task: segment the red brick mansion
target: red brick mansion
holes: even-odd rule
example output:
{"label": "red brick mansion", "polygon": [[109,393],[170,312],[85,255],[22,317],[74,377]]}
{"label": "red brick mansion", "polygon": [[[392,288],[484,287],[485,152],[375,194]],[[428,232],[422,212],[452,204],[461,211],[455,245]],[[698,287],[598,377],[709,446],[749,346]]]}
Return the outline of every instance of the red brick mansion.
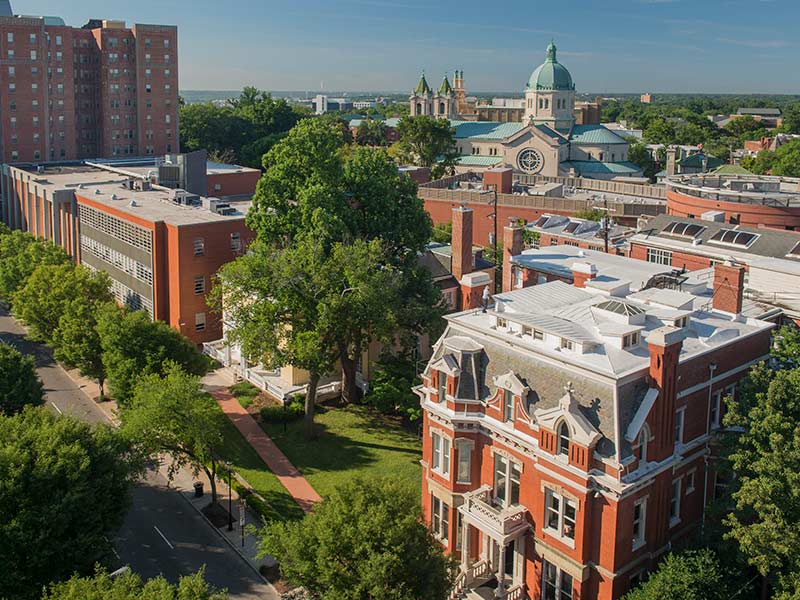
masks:
{"label": "red brick mansion", "polygon": [[[423,470],[423,505],[426,521],[445,548],[461,562],[453,598],[486,598],[567,600],[619,598],[641,579],[672,546],[704,526],[704,506],[725,489],[725,481],[715,474],[711,442],[721,424],[725,396],[733,394],[750,367],[769,353],[771,328],[762,306],[743,300],[743,269],[725,264],[689,273],[677,273],[670,267],[587,250],[559,246],[525,251],[526,267],[540,273],[553,272],[555,263],[573,272],[573,277],[525,279],[520,287],[496,296],[488,310],[472,309],[450,315],[417,390],[424,413]],[[506,240],[521,235],[518,228],[508,227]]]}

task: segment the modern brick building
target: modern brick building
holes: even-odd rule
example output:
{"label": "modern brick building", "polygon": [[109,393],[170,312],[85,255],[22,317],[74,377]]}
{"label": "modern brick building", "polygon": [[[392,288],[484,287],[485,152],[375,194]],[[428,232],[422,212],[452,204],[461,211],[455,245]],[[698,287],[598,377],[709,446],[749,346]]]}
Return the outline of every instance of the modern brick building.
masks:
{"label": "modern brick building", "polygon": [[723,221],[724,213],[716,210],[701,215],[700,219],[662,215],[651,220],[630,239],[630,257],[686,271],[707,269],[727,260],[736,262],[746,268],[745,296],[781,308],[787,316],[800,324],[800,232],[729,224]]}
{"label": "modern brick building", "polygon": [[120,304],[147,311],[154,318],[167,322],[197,344],[221,338],[222,333],[221,319],[210,311],[206,301],[213,277],[221,266],[242,254],[254,235],[244,224],[249,201],[226,202],[153,183],[155,176],[138,174],[135,166],[71,163],[44,166],[2,166],[3,219],[11,228],[24,230],[61,246],[78,262],[90,268],[107,272],[112,279],[112,290]]}
{"label": "modern brick building", "polygon": [[[559,254],[574,274],[571,282],[552,281],[497,295],[489,311],[473,310],[452,314],[417,387],[424,413],[422,502],[425,519],[444,547],[460,561],[460,573],[452,597],[566,600],[612,600],[620,597],[645,576],[668,550],[704,526],[704,506],[726,490],[726,480],[715,473],[714,441],[724,410],[723,397],[736,394],[736,386],[752,365],[768,356],[772,324],[760,319],[760,307],[742,299],[743,271],[738,267],[718,264],[714,271],[689,276],[624,257],[566,247],[555,247],[525,252],[533,270],[546,271]],[[509,228],[506,238],[521,236],[521,228]]]}
{"label": "modern brick building", "polygon": [[666,180],[667,192],[667,213],[673,216],[695,218],[709,211],[721,211],[724,215],[723,220],[728,223],[757,227],[763,226],[779,229],[800,230],[800,179],[796,178],[749,175],[722,175],[709,173],[670,177]]}
{"label": "modern brick building", "polygon": [[81,28],[69,27],[58,17],[0,16],[0,160],[4,162],[61,161],[103,156],[113,157],[166,154],[179,151],[178,126],[178,91],[177,28],[173,26],[137,24],[128,29],[124,22],[93,19]]}

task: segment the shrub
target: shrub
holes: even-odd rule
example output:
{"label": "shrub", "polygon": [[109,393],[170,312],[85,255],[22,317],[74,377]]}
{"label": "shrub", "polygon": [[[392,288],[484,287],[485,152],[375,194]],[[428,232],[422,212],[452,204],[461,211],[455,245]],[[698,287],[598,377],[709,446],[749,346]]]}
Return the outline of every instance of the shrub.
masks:
{"label": "shrub", "polygon": [[377,361],[370,389],[364,400],[366,404],[370,405],[385,414],[399,415],[412,424],[421,418],[421,409],[418,397],[412,391],[413,385],[418,382],[413,361],[408,356],[385,354]]}
{"label": "shrub", "polygon": [[229,388],[229,392],[235,397],[243,408],[248,409],[260,394],[261,392],[258,388],[249,382],[245,381],[238,382]]}
{"label": "shrub", "polygon": [[304,404],[294,400],[285,406],[279,405],[273,405],[262,408],[259,414],[263,423],[282,423],[285,421],[289,422],[297,420],[303,417],[305,413]]}

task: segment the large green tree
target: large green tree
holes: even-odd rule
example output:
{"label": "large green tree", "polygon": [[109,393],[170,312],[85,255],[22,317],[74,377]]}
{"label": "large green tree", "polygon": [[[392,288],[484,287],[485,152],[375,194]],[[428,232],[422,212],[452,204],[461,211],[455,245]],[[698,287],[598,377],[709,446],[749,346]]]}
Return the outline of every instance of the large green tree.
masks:
{"label": "large green tree", "polygon": [[209,478],[213,504],[217,503],[216,479],[218,464],[218,451],[223,442],[222,429],[226,418],[213,398],[202,389],[199,377],[187,374],[175,363],[168,363],[163,376],[156,373],[143,376],[137,384],[130,405],[121,411],[122,431],[130,439],[136,442],[145,453],[153,457],[163,453],[169,454],[171,461],[168,471],[170,479],[181,467],[188,466],[197,471],[203,470]]}
{"label": "large green tree", "polygon": [[433,177],[438,178],[444,175],[454,173],[454,167],[459,156],[454,137],[455,132],[448,121],[426,116],[409,117],[401,118],[397,128],[399,139],[394,149],[399,159],[410,164],[431,168]]}
{"label": "large green tree", "polygon": [[638,142],[632,142],[629,147],[628,160],[642,169],[644,175],[654,181],[657,171],[657,166],[645,144]]}
{"label": "large green tree", "polygon": [[727,536],[737,543],[742,553],[761,574],[774,580],[777,590],[776,599],[796,598],[797,584],[800,579],[800,473],[800,368],[776,370],[760,366],[752,371],[749,381],[729,404],[724,424],[739,430],[729,457],[736,477],[736,485],[732,495],[736,507],[726,520],[730,530]]}
{"label": "large green tree", "polygon": [[356,135],[356,142],[361,145],[372,146],[385,146],[387,142],[386,131],[386,127],[383,121],[375,119],[365,119],[358,127]]}
{"label": "large green tree", "polygon": [[63,249],[43,240],[39,240],[29,234],[16,230],[11,232],[0,235],[0,298],[7,303],[12,303],[15,292],[24,286],[27,280],[38,266],[43,264],[54,265],[69,263],[70,259]]}
{"label": "large green tree", "polygon": [[112,396],[123,406],[132,398],[134,387],[139,378],[152,373],[164,374],[170,361],[178,363],[186,372],[195,375],[204,375],[208,369],[208,361],[189,340],[165,323],[152,320],[145,311],[131,311],[112,305],[103,305],[97,315],[97,328],[102,349],[102,363],[106,373]]}
{"label": "large green tree", "polygon": [[106,369],[103,360],[103,349],[97,325],[98,315],[106,310],[114,310],[114,307],[104,306],[102,302],[87,303],[78,298],[67,304],[64,311],[59,320],[58,326],[53,335],[53,341],[56,359],[69,368],[77,368],[82,376],[91,378],[97,381],[99,388],[100,400],[104,400],[105,394]]}
{"label": "large green tree", "polygon": [[230,596],[225,592],[216,590],[205,581],[203,570],[191,575],[181,577],[175,586],[162,577],[153,578],[144,582],[138,574],[128,571],[120,576],[112,577],[104,570],[100,570],[93,576],[83,577],[76,575],[67,581],[51,586],[43,595],[42,600],[227,600]]}
{"label": "large green tree", "polygon": [[52,341],[60,320],[71,303],[79,302],[91,307],[111,301],[113,297],[110,291],[110,279],[105,272],[94,272],[82,266],[68,263],[56,265],[41,264],[29,277],[24,287],[17,292],[14,298],[15,314],[24,321],[32,338],[50,343]]}
{"label": "large green tree", "polygon": [[38,377],[34,360],[32,356],[24,356],[12,346],[0,342],[0,414],[11,415],[18,413],[27,405],[40,405],[43,401],[43,395],[42,384]]}
{"label": "large green tree", "polygon": [[[325,250],[321,241],[307,237],[284,249],[258,242],[252,245],[248,254],[221,268],[219,293],[224,300],[224,310],[233,326],[226,332],[229,340],[240,345],[245,356],[270,368],[277,368],[287,365],[306,370],[309,374],[305,403],[305,432],[308,439],[314,438],[314,417],[317,387],[322,376],[333,370],[338,352],[337,340],[323,326],[323,316],[326,312],[325,303],[329,282],[325,280],[326,264]],[[345,287],[338,291],[344,295]]]}
{"label": "large green tree", "polygon": [[44,585],[66,579],[76,572],[90,574],[96,562],[103,560],[111,548],[109,540],[121,525],[129,504],[131,487],[141,471],[141,463],[123,436],[108,426],[90,426],[70,417],[58,417],[44,408],[28,408],[14,417],[0,417],[0,558],[0,598],[38,598]]}
{"label": "large green tree", "polygon": [[282,574],[293,584],[305,586],[315,598],[326,600],[444,600],[449,596],[455,567],[421,521],[418,494],[405,484],[395,480],[381,478],[364,480],[356,479],[340,487],[300,522],[271,524],[261,532],[261,551],[273,555],[279,560]]}
{"label": "large green tree", "polygon": [[659,566],[658,570],[650,575],[647,581],[624,596],[624,600],[728,600],[734,591],[729,584],[730,578],[716,556],[710,549],[690,550],[677,554],[668,554]]}

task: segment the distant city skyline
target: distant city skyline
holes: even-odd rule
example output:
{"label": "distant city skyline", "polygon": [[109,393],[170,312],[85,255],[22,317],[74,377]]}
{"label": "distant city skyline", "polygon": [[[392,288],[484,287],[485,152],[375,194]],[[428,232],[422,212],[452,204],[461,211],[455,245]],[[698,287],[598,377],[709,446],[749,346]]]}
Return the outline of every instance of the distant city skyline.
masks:
{"label": "distant city skyline", "polygon": [[173,25],[179,28],[179,73],[181,90],[235,90],[249,84],[265,90],[300,90],[410,91],[423,68],[433,86],[456,69],[463,69],[468,92],[502,91],[521,92],[532,70],[543,60],[546,44],[552,39],[559,48],[559,60],[570,69],[579,92],[614,93],[800,93],[800,71],[795,68],[800,44],[794,30],[800,14],[800,3],[791,0],[609,0],[599,3],[588,0],[567,0],[559,3],[511,0],[497,10],[477,0],[431,4],[418,0],[339,0],[334,3],[309,0],[300,6],[288,0],[243,0],[229,4],[200,0],[191,3],[142,0],[133,3],[116,0],[86,0],[69,4],[53,0],[11,0],[15,14],[62,16],[69,25],[82,26],[90,17]]}

